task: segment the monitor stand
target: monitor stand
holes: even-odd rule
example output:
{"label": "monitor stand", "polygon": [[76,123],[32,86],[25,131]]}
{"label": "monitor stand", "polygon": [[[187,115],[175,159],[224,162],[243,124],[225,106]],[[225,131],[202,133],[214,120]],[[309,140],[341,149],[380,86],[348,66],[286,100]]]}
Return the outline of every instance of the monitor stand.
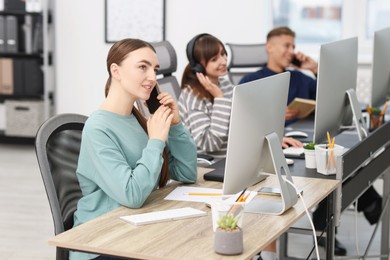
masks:
{"label": "monitor stand", "polygon": [[356,93],[354,89],[350,89],[346,91],[346,93],[348,97],[350,106],[352,111],[357,133],[358,133],[359,140],[361,141],[367,137],[368,135],[368,131],[361,112],[361,108],[359,103],[357,97]]}
{"label": "monitor stand", "polygon": [[[285,157],[283,153],[280,141],[276,133],[272,133],[265,136],[269,146],[269,150],[272,158],[275,173],[277,177],[281,192],[281,198],[276,201],[264,201],[263,198],[255,198],[249,203],[245,207],[245,212],[254,213],[260,213],[276,215],[280,215],[282,214],[291,207],[295,205],[298,199],[298,196],[296,190],[292,185],[293,181],[287,165]],[[289,182],[286,181],[282,176],[283,172]]]}

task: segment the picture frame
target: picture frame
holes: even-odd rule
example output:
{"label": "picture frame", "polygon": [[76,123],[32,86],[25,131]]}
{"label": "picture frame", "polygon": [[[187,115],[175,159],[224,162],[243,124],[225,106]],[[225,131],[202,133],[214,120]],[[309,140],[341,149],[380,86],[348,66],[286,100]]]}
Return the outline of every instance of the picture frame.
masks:
{"label": "picture frame", "polygon": [[165,40],[165,0],[105,0],[105,43],[113,43],[125,38],[138,38],[148,42],[157,42]]}

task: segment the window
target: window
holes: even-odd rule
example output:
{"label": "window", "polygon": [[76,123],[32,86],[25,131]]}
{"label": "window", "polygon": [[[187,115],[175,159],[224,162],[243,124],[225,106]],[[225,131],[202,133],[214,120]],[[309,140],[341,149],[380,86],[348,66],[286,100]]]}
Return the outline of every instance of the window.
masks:
{"label": "window", "polygon": [[311,0],[307,1],[297,0],[276,0],[272,2],[273,14],[273,26],[288,26],[296,32],[296,44],[322,44],[327,42],[336,41],[342,37],[342,0]]}
{"label": "window", "polygon": [[366,27],[366,38],[371,39],[372,39],[375,31],[378,30],[385,28],[390,26],[390,2],[387,0],[368,0],[366,11],[366,16],[367,20]]}

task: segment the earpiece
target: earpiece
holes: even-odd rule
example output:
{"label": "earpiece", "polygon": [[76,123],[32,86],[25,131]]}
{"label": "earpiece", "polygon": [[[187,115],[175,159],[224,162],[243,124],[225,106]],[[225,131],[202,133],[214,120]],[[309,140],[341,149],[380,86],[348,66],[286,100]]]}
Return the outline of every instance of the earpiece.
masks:
{"label": "earpiece", "polygon": [[198,73],[202,73],[205,74],[205,68],[197,61],[195,59],[193,55],[194,47],[196,42],[200,37],[208,35],[210,35],[206,33],[201,34],[195,36],[195,37],[191,39],[189,43],[187,45],[186,52],[189,63],[191,67],[191,69],[194,74]]}

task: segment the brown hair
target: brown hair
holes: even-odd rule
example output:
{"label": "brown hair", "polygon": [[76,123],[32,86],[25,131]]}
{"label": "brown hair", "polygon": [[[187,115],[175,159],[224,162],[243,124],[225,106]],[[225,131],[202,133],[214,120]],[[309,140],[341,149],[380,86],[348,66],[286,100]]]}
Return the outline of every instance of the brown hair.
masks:
{"label": "brown hair", "polygon": [[267,43],[272,37],[284,35],[288,35],[294,37],[295,39],[295,32],[290,29],[289,27],[284,26],[282,27],[277,27],[271,30],[267,35]]}
{"label": "brown hair", "polygon": [[[128,38],[117,42],[111,47],[108,53],[106,62],[107,68],[108,74],[109,72],[109,77],[106,83],[105,90],[105,96],[107,97],[110,89],[111,81],[111,73],[110,68],[111,64],[115,63],[120,65],[122,61],[126,58],[128,54],[138,49],[145,48],[149,48],[156,52],[152,45],[144,41],[137,39],[132,39]],[[160,188],[165,186],[168,180],[168,169],[169,171],[168,162],[168,154],[164,148],[163,155],[163,163],[160,175],[159,186]],[[147,127],[146,120],[140,112],[133,106],[132,112],[143,129],[147,134]]]}
{"label": "brown hair", "polygon": [[[193,50],[193,59],[199,62],[202,66],[206,67],[209,61],[220,52],[220,47],[222,47],[225,54],[227,54],[226,50],[223,43],[220,40],[213,36],[208,34],[205,34],[197,39],[194,45]],[[214,98],[201,84],[197,78],[195,74],[193,74],[189,63],[184,70],[182,79],[181,84],[181,88],[185,88],[189,85],[196,94],[203,98],[208,98],[213,103]]]}

